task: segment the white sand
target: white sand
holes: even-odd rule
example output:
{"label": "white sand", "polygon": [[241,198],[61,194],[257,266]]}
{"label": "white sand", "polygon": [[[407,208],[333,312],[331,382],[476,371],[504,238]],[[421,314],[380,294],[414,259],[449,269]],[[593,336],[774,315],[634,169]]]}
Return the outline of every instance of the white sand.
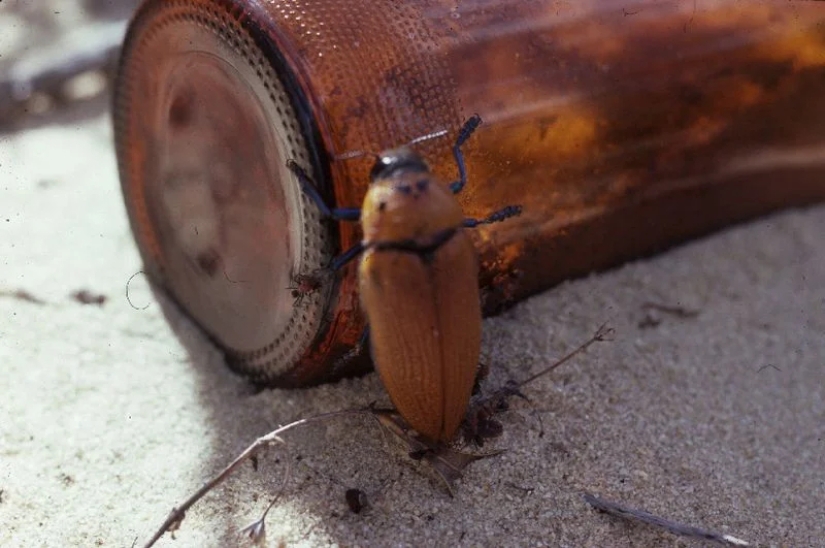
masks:
{"label": "white sand", "polygon": [[[269,545],[420,546],[683,546],[673,537],[643,526],[629,525],[593,511],[580,498],[585,490],[686,522],[770,545],[825,547],[825,207],[772,216],[604,274],[567,283],[485,323],[484,351],[497,379],[524,377],[587,338],[605,320],[617,328],[616,338],[526,389],[534,404],[518,402],[502,418],[506,432],[492,447],[508,449],[501,457],[473,464],[451,500],[425,470],[414,464],[369,420],[345,419],[290,434],[290,453],[273,449],[261,458],[258,473],[248,466],[189,513],[175,541],[165,536],[159,546],[243,546],[238,529],[255,519],[281,481],[285,458],[294,460],[292,480],[268,520]],[[108,120],[102,117],[0,137],[0,291],[26,290],[47,303],[40,305],[0,296],[0,542],[2,546],[129,546],[144,543],[170,510],[258,435],[296,418],[386,399],[375,374],[311,390],[254,392],[224,367],[219,356],[184,319],[178,321],[183,343],[174,335],[141,275],[131,282],[132,308],[125,298],[126,281],[141,267],[122,207]],[[687,319],[659,313],[658,327],[640,329],[645,301],[694,307],[701,314]],[[373,506],[361,515],[350,514],[343,497],[346,486],[367,491]],[[75,303],[68,294],[82,288],[109,297],[103,307]]]}

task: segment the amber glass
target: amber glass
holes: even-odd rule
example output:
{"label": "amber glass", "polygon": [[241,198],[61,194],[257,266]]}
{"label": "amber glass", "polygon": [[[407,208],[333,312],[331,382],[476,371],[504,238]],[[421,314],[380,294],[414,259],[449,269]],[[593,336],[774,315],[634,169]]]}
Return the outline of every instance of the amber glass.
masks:
{"label": "amber glass", "polygon": [[[371,156],[339,159],[353,151],[377,152],[443,129],[448,134],[416,145],[438,176],[448,182],[458,175],[450,150],[457,127],[477,112],[484,122],[465,147],[469,182],[459,199],[468,216],[480,217],[503,205],[522,204],[521,217],[471,231],[481,256],[483,305],[488,314],[561,280],[660,249],[698,234],[775,209],[825,199],[825,3],[778,0],[580,1],[481,0],[400,2],[393,0],[147,0],[133,20],[125,46],[117,90],[115,123],[124,195],[147,270],[227,352],[229,363],[261,382],[291,386],[324,380],[343,371],[335,366],[362,331],[353,267],[347,267],[299,303],[287,288],[291,279],[309,272],[359,240],[358,224],[325,224],[282,166],[290,157],[305,165],[332,206],[358,206],[366,193]],[[187,226],[218,211],[210,223],[218,245],[193,244]]]}

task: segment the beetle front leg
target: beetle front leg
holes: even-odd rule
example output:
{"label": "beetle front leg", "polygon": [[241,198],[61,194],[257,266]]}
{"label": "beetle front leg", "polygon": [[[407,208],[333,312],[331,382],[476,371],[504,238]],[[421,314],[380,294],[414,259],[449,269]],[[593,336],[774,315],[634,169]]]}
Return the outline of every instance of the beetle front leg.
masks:
{"label": "beetle front leg", "polygon": [[362,242],[358,242],[346,251],[334,258],[328,267],[333,271],[337,271],[358,256],[364,250],[364,246]]}
{"label": "beetle front leg", "polygon": [[490,224],[500,222],[509,218],[520,215],[522,211],[522,206],[518,205],[511,205],[494,212],[483,219],[476,219],[468,218],[463,221],[463,226],[467,228],[473,228],[485,224]]}
{"label": "beetle front leg", "polygon": [[[289,159],[286,164],[287,168],[291,170],[298,180],[304,193],[314,202],[321,212],[324,217],[342,221],[359,221],[361,212],[360,208],[338,208],[330,209],[318,192],[315,184],[302,167],[293,160]],[[364,249],[363,244],[359,242],[340,255],[334,258],[330,263],[329,268],[333,271],[338,271],[344,266],[360,254]]]}
{"label": "beetle front leg", "polygon": [[315,184],[303,168],[290,158],[285,165],[290,169],[299,181],[303,192],[312,200],[319,209],[324,217],[342,221],[359,221],[361,212],[360,208],[330,208],[324,201],[318,192]]}
{"label": "beetle front leg", "polygon": [[475,114],[466,121],[460,130],[452,149],[454,158],[456,162],[459,172],[459,179],[453,182],[448,186],[453,194],[460,193],[467,181],[466,167],[463,154],[461,150],[462,145],[467,141],[481,123],[482,121],[479,115]]}

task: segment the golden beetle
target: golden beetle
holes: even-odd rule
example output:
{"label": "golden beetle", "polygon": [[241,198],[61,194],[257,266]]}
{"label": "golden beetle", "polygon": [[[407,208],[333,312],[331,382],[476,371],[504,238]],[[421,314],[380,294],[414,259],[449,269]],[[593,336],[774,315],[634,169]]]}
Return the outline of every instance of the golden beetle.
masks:
{"label": "golden beetle", "polygon": [[453,146],[453,153],[459,172],[459,180],[445,186],[434,177],[424,160],[407,146],[383,152],[379,155],[370,175],[371,183],[361,208],[329,208],[304,170],[292,160],[287,164],[299,180],[303,189],[325,216],[338,220],[361,221],[363,240],[333,260],[330,267],[335,270],[361,254],[358,276],[361,303],[367,318],[372,358],[390,398],[400,414],[419,433],[432,441],[449,441],[457,430],[467,409],[478,366],[481,335],[481,314],[478,283],[478,258],[473,243],[463,229],[500,221],[519,214],[521,206],[508,206],[481,220],[464,218],[461,207],[454,196],[466,185],[466,169],[461,147],[482,121],[476,114],[463,125]]}

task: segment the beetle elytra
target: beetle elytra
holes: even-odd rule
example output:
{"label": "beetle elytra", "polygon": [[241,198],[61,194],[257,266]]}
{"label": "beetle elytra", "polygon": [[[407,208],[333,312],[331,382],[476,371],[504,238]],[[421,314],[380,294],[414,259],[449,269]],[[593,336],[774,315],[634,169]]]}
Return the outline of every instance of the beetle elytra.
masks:
{"label": "beetle elytra", "polygon": [[361,209],[349,208],[331,209],[326,205],[306,172],[293,161],[287,162],[305,192],[326,216],[338,220],[361,221],[363,235],[362,241],[332,261],[330,267],[335,270],[361,254],[358,276],[361,303],[369,325],[369,337],[373,361],[391,400],[402,417],[420,434],[431,441],[446,442],[453,438],[466,412],[478,367],[481,336],[481,312],[478,283],[478,258],[474,245],[463,229],[500,221],[520,214],[521,206],[507,206],[483,219],[466,219],[455,196],[466,185],[467,175],[461,147],[482,121],[476,114],[463,125],[452,148],[460,179],[445,185],[435,177],[423,159],[407,146],[383,152],[379,155],[370,175],[371,182]]}

